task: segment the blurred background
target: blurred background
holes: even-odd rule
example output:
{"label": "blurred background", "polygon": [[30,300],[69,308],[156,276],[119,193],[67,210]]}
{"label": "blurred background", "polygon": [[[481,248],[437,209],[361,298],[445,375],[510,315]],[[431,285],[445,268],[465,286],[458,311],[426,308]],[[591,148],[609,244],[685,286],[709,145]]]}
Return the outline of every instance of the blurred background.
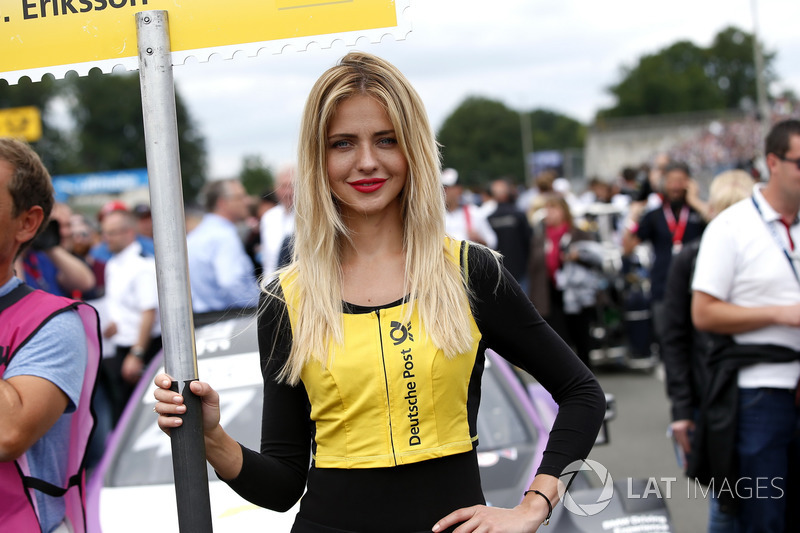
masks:
{"label": "blurred background", "polygon": [[[573,183],[573,190],[583,189],[590,178],[615,181],[624,168],[650,163],[657,153],[667,152],[689,163],[700,181],[726,167],[757,165],[762,121],[798,114],[797,94],[800,83],[800,39],[787,21],[800,19],[800,3],[790,0],[753,0],[653,3],[619,0],[612,4],[570,0],[557,3],[505,0],[490,3],[459,0],[412,1],[405,13],[413,29],[402,41],[389,34],[378,44],[361,38],[355,48],[381,55],[396,64],[410,79],[423,98],[443,148],[444,166],[458,169],[462,184],[478,188],[501,175],[526,186],[541,169],[552,167]],[[336,40],[329,49],[313,43],[304,51],[287,49],[281,54],[198,63],[192,59],[174,68],[178,103],[184,197],[190,203],[207,179],[240,178],[252,195],[269,187],[276,169],[294,160],[301,107],[315,78],[351,48]],[[0,118],[19,122],[41,118],[40,134],[30,140],[55,176],[63,177],[59,193],[79,211],[91,211],[118,196],[132,204],[147,199],[146,177],[135,173],[145,166],[138,73],[97,74],[31,83],[27,78],[13,87],[0,80]],[[27,109],[22,118],[10,111],[22,107]]]}

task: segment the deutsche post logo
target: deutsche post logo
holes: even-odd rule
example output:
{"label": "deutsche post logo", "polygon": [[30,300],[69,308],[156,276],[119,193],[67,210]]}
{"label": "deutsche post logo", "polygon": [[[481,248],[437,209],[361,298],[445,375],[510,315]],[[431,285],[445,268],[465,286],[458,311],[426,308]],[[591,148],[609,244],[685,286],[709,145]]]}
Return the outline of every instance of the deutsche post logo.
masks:
{"label": "deutsche post logo", "polygon": [[411,322],[406,326],[397,321],[393,321],[390,323],[391,329],[389,335],[395,346],[396,346],[404,342],[408,339],[412,342],[414,341],[413,335],[411,332]]}

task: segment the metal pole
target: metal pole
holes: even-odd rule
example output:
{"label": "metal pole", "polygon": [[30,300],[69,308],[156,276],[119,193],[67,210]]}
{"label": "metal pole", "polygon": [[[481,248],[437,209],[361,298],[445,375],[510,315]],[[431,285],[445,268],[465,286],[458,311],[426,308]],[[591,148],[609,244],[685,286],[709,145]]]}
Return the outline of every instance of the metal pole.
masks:
{"label": "metal pole", "polygon": [[533,153],[532,132],[531,127],[530,112],[524,110],[519,112],[520,119],[521,137],[523,157],[525,187],[533,187],[533,175],[528,158]]}
{"label": "metal pole", "polygon": [[189,383],[198,378],[189,278],[174,87],[167,11],[153,11],[136,13],[139,68],[143,110],[147,163],[153,223],[157,281],[166,371],[173,377],[173,390],[181,392],[187,407],[182,426],[171,431],[173,464],[180,533],[211,533],[212,528],[200,400],[189,390]]}
{"label": "metal pole", "polygon": [[[752,0],[753,32],[754,63],[756,78],[757,102],[757,106],[762,131],[761,139],[765,138],[771,127],[771,114],[768,102],[764,74],[764,66],[762,46],[758,34],[757,5],[756,0]],[[762,158],[766,156],[766,154],[761,153]]]}

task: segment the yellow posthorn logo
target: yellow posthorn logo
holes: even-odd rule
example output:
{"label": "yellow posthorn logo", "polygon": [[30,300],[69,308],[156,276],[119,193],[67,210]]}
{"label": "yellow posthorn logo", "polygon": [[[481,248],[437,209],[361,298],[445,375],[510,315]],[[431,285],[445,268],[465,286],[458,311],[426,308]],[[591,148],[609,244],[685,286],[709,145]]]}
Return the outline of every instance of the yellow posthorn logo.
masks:
{"label": "yellow posthorn logo", "polygon": [[39,140],[42,135],[42,124],[40,111],[37,107],[31,106],[0,109],[0,137],[10,137],[24,140],[28,142],[34,142]]}

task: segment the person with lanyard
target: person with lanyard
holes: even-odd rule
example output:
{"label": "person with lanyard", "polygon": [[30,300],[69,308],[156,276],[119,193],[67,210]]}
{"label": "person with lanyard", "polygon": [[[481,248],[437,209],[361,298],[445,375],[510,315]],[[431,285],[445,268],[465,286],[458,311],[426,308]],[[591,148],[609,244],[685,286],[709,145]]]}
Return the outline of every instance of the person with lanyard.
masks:
{"label": "person with lanyard", "polygon": [[[672,437],[679,466],[687,472],[689,460],[695,465],[698,461],[693,440],[696,434],[696,422],[700,417],[709,383],[708,358],[709,345],[714,341],[708,333],[699,331],[694,327],[691,317],[691,285],[700,244],[699,238],[684,246],[679,254],[674,257],[670,267],[664,299],[665,317],[663,332],[662,356],[667,394],[670,402],[672,421],[667,431]],[[743,170],[726,170],[713,179],[709,186],[709,220],[740,200],[751,197],[755,182],[752,176]],[[708,533],[729,533],[735,526],[731,514],[721,512],[716,490],[710,490],[709,507]]]}
{"label": "person with lanyard", "polygon": [[634,248],[642,243],[647,242],[652,245],[653,261],[649,273],[652,320],[656,341],[660,342],[664,320],[663,300],[667,277],[673,256],[679,253],[683,245],[700,237],[705,227],[705,207],[691,200],[697,199],[696,186],[691,179],[689,167],[685,163],[672,161],[663,168],[662,205],[644,214],[638,224],[628,224],[623,236],[623,255],[628,256],[633,252]]}
{"label": "person with lanyard", "polygon": [[718,485],[726,481],[737,489],[720,495],[722,508],[736,513],[739,532],[800,530],[800,493],[798,489],[800,459],[798,385],[800,378],[800,289],[798,244],[800,240],[800,120],[786,120],[775,125],[766,137],[765,150],[769,181],[755,186],[752,196],[735,204],[714,218],[702,237],[693,280],[692,318],[697,329],[725,336],[710,357],[711,377],[703,419],[698,425],[711,461],[705,473]]}
{"label": "person with lanyard", "polygon": [[[287,511],[303,496],[292,532],[417,532],[474,531],[534,532],[548,519],[558,499],[558,477],[571,462],[586,457],[592,447],[604,415],[605,399],[595,378],[537,312],[495,253],[479,245],[446,237],[438,147],[421,100],[406,78],[392,65],[373,55],[352,51],[321,76],[312,89],[302,117],[295,205],[297,212],[295,246],[291,263],[265,288],[257,321],[264,387],[261,450],[241,447],[220,425],[219,396],[207,382],[191,382],[191,391],[201,397],[207,458],[219,477],[250,502],[276,510]],[[485,506],[478,469],[476,420],[486,346],[533,374],[551,393],[560,406],[539,471],[517,507],[509,510]],[[169,390],[170,376],[162,373],[155,377],[158,423],[166,433],[180,425],[186,408],[182,397]]]}

